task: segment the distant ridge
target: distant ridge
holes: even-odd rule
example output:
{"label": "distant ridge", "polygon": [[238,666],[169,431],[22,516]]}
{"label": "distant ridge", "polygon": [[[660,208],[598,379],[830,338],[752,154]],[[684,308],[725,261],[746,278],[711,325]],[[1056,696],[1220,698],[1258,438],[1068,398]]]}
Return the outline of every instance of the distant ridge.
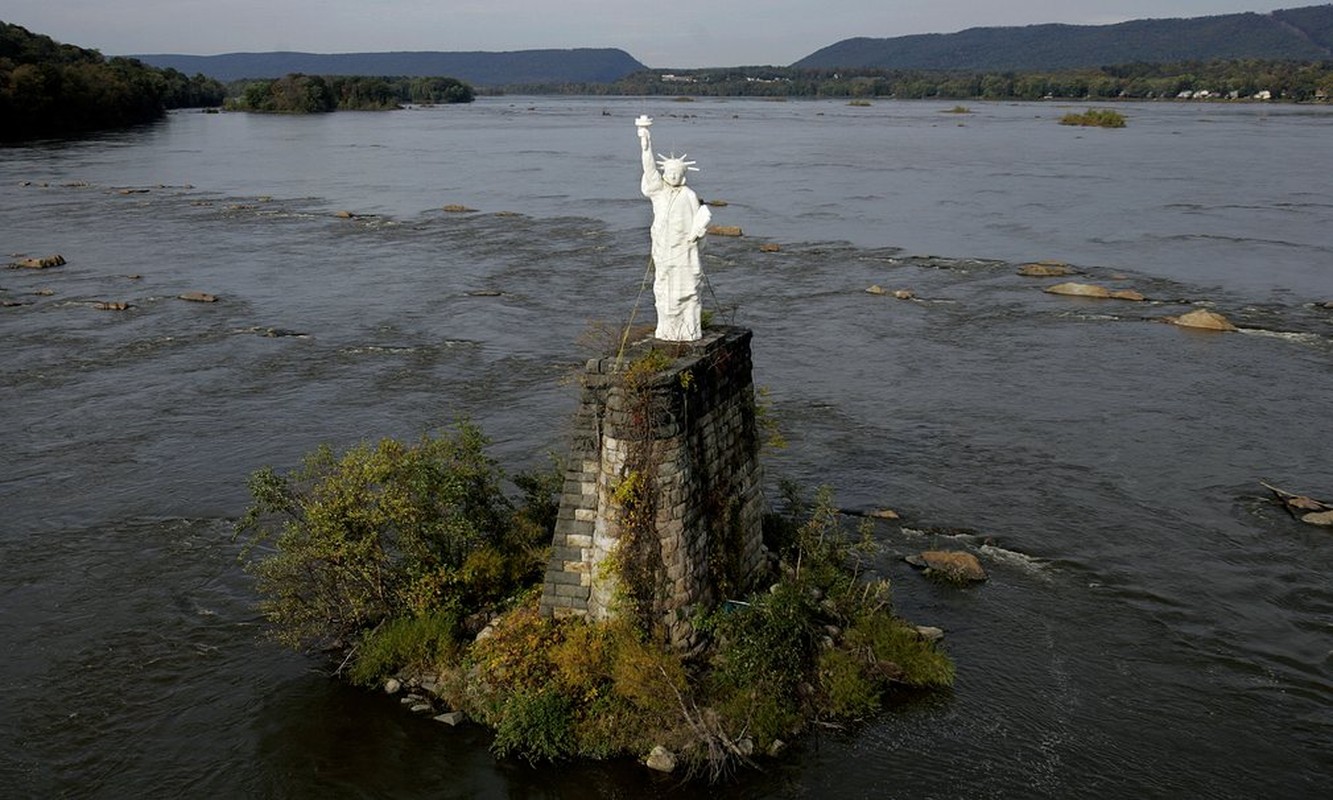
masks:
{"label": "distant ridge", "polygon": [[1047,24],[1026,26],[973,28],[950,34],[927,34],[887,38],[852,38],[827,46],[790,65],[795,68],[865,68],[996,71],[1011,70],[1049,70],[1124,64],[1247,59],[1284,60],[1321,60],[1333,58],[1333,4],[1273,11],[1269,14],[1245,13],[1182,19],[1147,19],[1102,26]]}
{"label": "distant ridge", "polygon": [[322,54],[294,52],[235,53],[207,56],[168,54],[147,54],[130,56],[152,66],[175,69],[187,75],[202,74],[224,82],[245,78],[276,78],[292,73],[319,75],[403,76],[412,77],[443,76],[456,78],[475,86],[498,86],[542,83],[609,83],[646,67],[623,50],[610,48],[528,50],[505,52],[395,52]]}

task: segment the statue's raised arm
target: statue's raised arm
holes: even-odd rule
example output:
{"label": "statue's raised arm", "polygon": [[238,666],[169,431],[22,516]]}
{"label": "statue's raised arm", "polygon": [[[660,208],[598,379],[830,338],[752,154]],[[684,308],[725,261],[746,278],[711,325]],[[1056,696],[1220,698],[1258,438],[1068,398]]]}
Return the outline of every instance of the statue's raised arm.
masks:
{"label": "statue's raised arm", "polygon": [[652,119],[644,115],[636,119],[637,132],[640,144],[643,172],[642,191],[646,195],[651,191],[660,187],[661,177],[655,164],[650,131]]}

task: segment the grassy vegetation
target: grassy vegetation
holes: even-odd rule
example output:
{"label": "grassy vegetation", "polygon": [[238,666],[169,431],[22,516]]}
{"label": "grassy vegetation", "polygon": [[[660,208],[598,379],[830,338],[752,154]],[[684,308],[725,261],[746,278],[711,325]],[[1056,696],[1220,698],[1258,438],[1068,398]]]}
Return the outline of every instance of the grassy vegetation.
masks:
{"label": "grassy vegetation", "polygon": [[1114,110],[1106,109],[1089,109],[1081,114],[1073,112],[1065,114],[1059,121],[1061,125],[1112,128],[1123,128],[1127,124],[1124,115]]}
{"label": "grassy vegetation", "polygon": [[667,646],[664,632],[636,613],[603,624],[539,614],[541,547],[550,540],[560,470],[517,480],[526,497],[516,503],[499,495],[500,472],[483,453],[484,437],[466,424],[456,433],[408,446],[388,441],[335,455],[323,447],[291,476],[262,470],[250,481],[255,504],[240,526],[262,550],[250,551],[265,610],[279,640],[296,647],[332,646],[341,657],[344,677],[369,687],[406,673],[430,676],[441,701],[494,730],[493,752],[534,762],[644,755],[657,745],[673,751],[691,773],[716,779],[819,722],[851,722],[876,714],[900,689],[948,687],[954,678],[950,659],[893,613],[888,582],[860,575],[867,531],[847,531],[827,489],[809,503],[791,493],[787,513],[767,519],[764,542],[776,557],[774,573],[754,592],[700,613],[695,622],[709,643],[689,658]]}

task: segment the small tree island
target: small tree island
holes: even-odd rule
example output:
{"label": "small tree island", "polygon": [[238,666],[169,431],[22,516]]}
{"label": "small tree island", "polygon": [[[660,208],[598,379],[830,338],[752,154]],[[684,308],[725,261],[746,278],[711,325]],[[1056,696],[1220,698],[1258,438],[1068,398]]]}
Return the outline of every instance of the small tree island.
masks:
{"label": "small tree island", "polygon": [[468,84],[450,77],[415,77],[318,76],[293,73],[277,79],[235,82],[229,87],[234,95],[226,102],[229,110],[277,113],[318,113],[342,110],[393,110],[409,103],[423,105],[469,103],[474,101],[474,91]]}
{"label": "small tree island", "polygon": [[[632,757],[669,771],[679,762],[687,774],[719,779],[738,765],[775,754],[814,723],[852,723],[877,713],[901,690],[950,687],[955,668],[928,633],[894,615],[888,580],[865,578],[862,561],[871,530],[848,531],[826,488],[808,503],[789,490],[785,513],[765,516],[763,535],[768,567],[759,586],[745,595],[724,598],[690,620],[704,646],[681,651],[651,614],[635,613],[642,587],[630,585],[618,597],[629,611],[606,621],[541,613],[542,569],[549,562],[563,468],[513,478],[523,496],[513,501],[502,493],[503,473],[485,453],[486,439],[477,427],[463,422],[455,431],[409,444],[386,440],[338,454],[321,447],[290,475],[262,469],[249,481],[254,503],[237,529],[250,537],[249,559],[274,636],[291,647],[333,653],[334,673],[358,685],[417,694],[415,709],[455,723],[463,716],[494,730],[493,752],[538,761]],[[638,381],[664,364],[658,349],[631,363],[619,379]],[[632,476],[616,488],[623,496],[642,490]],[[623,583],[636,573],[613,561]]]}

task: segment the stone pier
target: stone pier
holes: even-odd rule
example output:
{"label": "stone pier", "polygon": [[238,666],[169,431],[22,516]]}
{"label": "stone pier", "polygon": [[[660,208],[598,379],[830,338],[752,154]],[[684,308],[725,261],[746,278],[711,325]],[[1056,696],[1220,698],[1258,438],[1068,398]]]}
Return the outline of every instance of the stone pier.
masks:
{"label": "stone pier", "polygon": [[696,612],[744,595],[763,574],[767,563],[762,541],[763,503],[750,346],[752,333],[742,327],[707,328],[699,342],[662,342],[649,338],[632,346],[621,356],[588,361],[541,604],[542,613],[553,617],[580,616],[602,621],[632,611],[648,621],[660,621],[673,647],[690,651],[700,643],[692,623]]}

